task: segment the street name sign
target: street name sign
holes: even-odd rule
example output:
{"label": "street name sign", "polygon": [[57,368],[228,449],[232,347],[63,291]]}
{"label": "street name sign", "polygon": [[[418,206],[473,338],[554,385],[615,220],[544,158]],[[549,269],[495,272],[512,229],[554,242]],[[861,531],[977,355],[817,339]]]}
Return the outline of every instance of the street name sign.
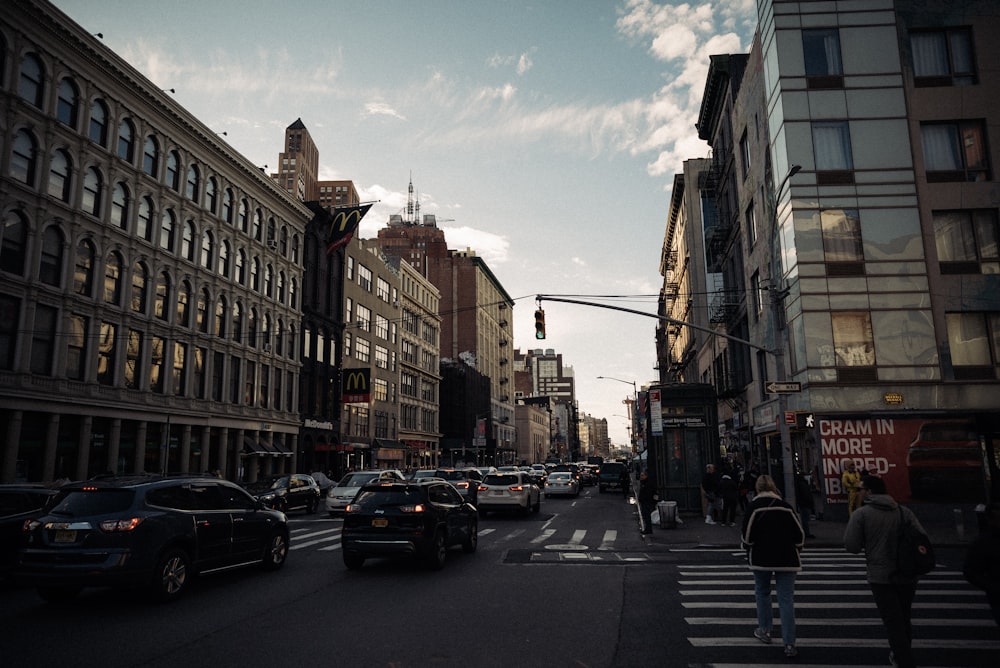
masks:
{"label": "street name sign", "polygon": [[797,393],[801,391],[801,382],[768,382],[765,387],[767,393],[775,394],[792,393]]}

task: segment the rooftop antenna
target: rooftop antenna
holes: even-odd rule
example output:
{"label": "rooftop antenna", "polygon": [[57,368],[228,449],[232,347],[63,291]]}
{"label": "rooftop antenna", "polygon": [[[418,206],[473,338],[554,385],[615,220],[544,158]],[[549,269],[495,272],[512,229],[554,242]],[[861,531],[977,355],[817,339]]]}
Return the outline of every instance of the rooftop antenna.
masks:
{"label": "rooftop antenna", "polygon": [[414,220],[414,190],[412,180],[412,172],[411,170],[410,175],[408,190],[407,217],[407,222],[411,224]]}

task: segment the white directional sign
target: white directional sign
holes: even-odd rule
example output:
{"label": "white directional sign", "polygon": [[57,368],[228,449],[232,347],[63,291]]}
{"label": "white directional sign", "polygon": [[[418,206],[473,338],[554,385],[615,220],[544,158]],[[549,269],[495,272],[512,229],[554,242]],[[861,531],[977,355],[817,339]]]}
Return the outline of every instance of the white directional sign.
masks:
{"label": "white directional sign", "polygon": [[765,388],[768,393],[776,394],[789,393],[796,393],[801,391],[801,383],[797,382],[770,382],[766,384]]}

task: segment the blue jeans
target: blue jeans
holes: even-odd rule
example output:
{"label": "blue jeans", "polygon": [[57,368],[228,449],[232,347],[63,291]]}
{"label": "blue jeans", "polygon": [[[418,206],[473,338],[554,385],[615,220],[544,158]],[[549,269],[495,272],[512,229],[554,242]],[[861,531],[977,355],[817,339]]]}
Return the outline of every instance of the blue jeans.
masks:
{"label": "blue jeans", "polygon": [[772,628],[773,620],[773,609],[771,597],[771,579],[773,574],[779,609],[782,638],[783,645],[795,645],[794,587],[796,572],[770,571],[753,571],[755,582],[755,592],[758,627],[770,633]]}

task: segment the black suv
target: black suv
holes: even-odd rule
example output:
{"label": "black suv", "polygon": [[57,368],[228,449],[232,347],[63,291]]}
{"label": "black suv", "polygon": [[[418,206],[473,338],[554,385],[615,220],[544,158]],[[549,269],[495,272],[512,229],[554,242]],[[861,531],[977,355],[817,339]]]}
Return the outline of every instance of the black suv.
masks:
{"label": "black suv", "polygon": [[344,563],[350,569],[360,568],[368,557],[404,556],[421,558],[430,568],[439,569],[445,564],[447,548],[460,544],[466,553],[475,552],[478,541],[478,515],[475,507],[465,501],[452,484],[436,479],[420,481],[379,480],[366,483],[345,510],[341,546]]}
{"label": "black suv", "polygon": [[598,480],[599,492],[602,493],[609,489],[613,489],[628,493],[628,469],[625,463],[619,462],[605,462],[600,465],[598,473]]}
{"label": "black suv", "polygon": [[469,503],[476,505],[478,500],[478,488],[483,476],[478,469],[474,468],[456,469],[446,468],[436,470],[434,476],[450,482]]}
{"label": "black suv", "polygon": [[315,513],[320,503],[321,493],[319,486],[312,476],[304,474],[281,475],[273,479],[249,485],[246,489],[265,505],[271,508],[285,512],[294,509],[301,508],[310,514]]}
{"label": "black suv", "polygon": [[72,598],[84,587],[117,586],[143,586],[158,600],[171,600],[181,595],[194,575],[254,564],[273,571],[283,566],[289,550],[289,531],[285,514],[268,508],[234,483],[206,476],[165,477],[146,475],[102,478],[64,485],[44,515],[25,524],[15,577],[22,582],[36,586],[41,597],[48,601]]}

